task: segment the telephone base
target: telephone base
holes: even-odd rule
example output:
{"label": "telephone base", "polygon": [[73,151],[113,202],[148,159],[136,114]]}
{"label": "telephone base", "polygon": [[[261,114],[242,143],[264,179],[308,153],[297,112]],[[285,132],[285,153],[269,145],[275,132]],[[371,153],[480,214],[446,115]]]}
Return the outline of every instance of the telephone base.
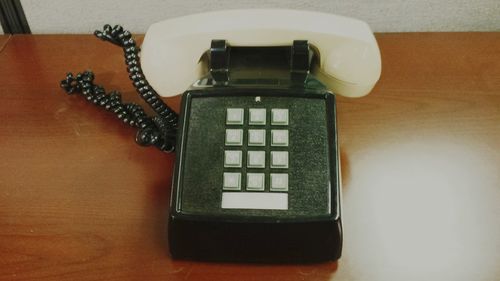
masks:
{"label": "telephone base", "polygon": [[342,246],[340,169],[335,116],[335,96],[323,89],[277,87],[268,89],[224,86],[188,90],[183,96],[169,222],[169,247],[173,258],[213,261],[282,263],[331,261],[340,258]]}
{"label": "telephone base", "polygon": [[209,261],[269,263],[299,263],[320,262],[336,260],[341,257],[342,237],[341,220],[329,220],[313,222],[267,223],[216,222],[181,220],[170,217],[169,229],[170,251],[173,258]]}

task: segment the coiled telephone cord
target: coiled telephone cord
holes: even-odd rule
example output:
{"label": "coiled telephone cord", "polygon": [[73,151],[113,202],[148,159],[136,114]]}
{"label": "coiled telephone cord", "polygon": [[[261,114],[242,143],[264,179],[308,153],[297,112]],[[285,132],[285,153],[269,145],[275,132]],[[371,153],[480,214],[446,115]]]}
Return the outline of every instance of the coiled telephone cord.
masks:
{"label": "coiled telephone cord", "polygon": [[147,102],[157,115],[154,117],[148,117],[141,106],[134,103],[123,103],[119,92],[113,91],[110,93],[106,93],[103,87],[93,83],[94,75],[91,71],[85,71],[76,75],[68,73],[65,79],[61,81],[60,86],[69,94],[78,93],[82,95],[89,101],[106,109],[115,113],[120,120],[131,126],[139,128],[136,137],[136,142],[141,145],[146,146],[154,146],[165,152],[170,152],[174,151],[176,138],[178,115],[160,99],[161,98],[145,78],[140,65],[140,60],[138,54],[140,50],[137,45],[130,32],[117,25],[113,28],[109,25],[105,25],[102,31],[98,30],[94,32],[95,36],[101,39],[112,43],[123,48],[128,73],[133,85],[141,97]]}

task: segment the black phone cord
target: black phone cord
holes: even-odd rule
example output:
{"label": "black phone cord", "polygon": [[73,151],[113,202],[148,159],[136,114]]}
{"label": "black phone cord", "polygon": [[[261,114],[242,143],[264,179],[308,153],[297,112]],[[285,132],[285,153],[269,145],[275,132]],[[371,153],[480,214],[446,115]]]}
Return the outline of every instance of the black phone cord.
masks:
{"label": "black phone cord", "polygon": [[148,117],[143,108],[139,105],[134,103],[123,103],[119,92],[113,91],[107,94],[103,86],[93,84],[94,74],[90,71],[85,71],[82,73],[78,73],[76,76],[71,73],[67,74],[66,79],[62,80],[60,85],[65,90],[67,94],[80,94],[88,101],[107,110],[112,112],[121,120],[126,124],[130,126],[139,128],[136,137],[136,142],[143,146],[148,146],[152,145],[165,152],[172,152],[175,147],[175,136],[176,130],[168,127],[158,116],[154,117]]}
{"label": "black phone cord", "polygon": [[141,145],[146,146],[154,146],[165,152],[170,152],[174,151],[176,138],[178,115],[160,99],[161,98],[145,78],[140,65],[139,50],[130,32],[117,25],[113,28],[109,25],[105,25],[102,31],[96,30],[94,34],[101,39],[110,42],[123,48],[125,55],[125,61],[130,78],[139,95],[150,105],[157,115],[154,117],[148,117],[141,106],[134,103],[130,103],[124,104],[121,100],[121,93],[114,91],[110,93],[106,93],[103,87],[93,83],[94,75],[91,71],[85,71],[74,76],[72,73],[68,73],[65,79],[61,81],[60,86],[69,94],[79,93],[84,96],[87,100],[108,110],[113,112],[125,123],[131,126],[139,128],[136,137],[136,142]]}
{"label": "black phone cord", "polygon": [[109,24],[105,24],[102,31],[98,30],[94,31],[95,36],[102,40],[107,41],[123,48],[128,72],[133,85],[142,98],[151,106],[158,115],[164,118],[167,123],[175,127],[177,126],[178,115],[163,102],[157,92],[154,90],[146,79],[141,68],[139,55],[140,49],[137,45],[131,34],[128,30],[124,30],[122,26],[116,25],[112,28]]}

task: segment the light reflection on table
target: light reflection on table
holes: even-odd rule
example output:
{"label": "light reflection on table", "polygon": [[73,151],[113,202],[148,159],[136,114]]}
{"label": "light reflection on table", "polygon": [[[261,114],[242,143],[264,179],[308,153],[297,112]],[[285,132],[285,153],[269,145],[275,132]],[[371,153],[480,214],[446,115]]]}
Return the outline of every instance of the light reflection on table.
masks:
{"label": "light reflection on table", "polygon": [[[423,140],[397,143],[383,143],[349,155],[350,171],[349,186],[344,191],[344,255],[337,274],[342,276],[342,264],[355,257],[357,263],[350,264],[352,272],[369,272],[369,280],[384,280],[388,276],[398,276],[403,280],[478,280],[478,275],[484,280],[494,280],[499,268],[493,264],[500,259],[499,245],[500,229],[500,189],[493,184],[498,183],[499,167],[498,153],[487,146],[472,145],[466,141],[454,140],[428,135]],[[482,184],[478,185],[478,178]]]}

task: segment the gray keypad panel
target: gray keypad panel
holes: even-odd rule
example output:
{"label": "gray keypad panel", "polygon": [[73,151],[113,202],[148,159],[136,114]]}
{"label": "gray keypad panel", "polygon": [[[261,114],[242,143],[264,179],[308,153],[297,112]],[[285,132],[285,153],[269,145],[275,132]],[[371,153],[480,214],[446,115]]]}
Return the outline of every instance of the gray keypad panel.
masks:
{"label": "gray keypad panel", "polygon": [[[257,96],[250,94],[232,96],[228,95],[205,95],[200,92],[199,96],[186,96],[179,154],[179,172],[174,180],[176,187],[173,199],[179,212],[204,216],[245,216],[290,219],[329,216],[336,208],[337,188],[336,157],[337,153],[335,135],[335,120],[328,112],[334,112],[335,106],[331,102],[330,95]],[[264,151],[264,168],[248,168],[248,151]],[[246,186],[252,179],[248,179],[248,173],[264,174],[264,190],[257,185]],[[288,152],[288,169],[279,156],[272,159],[271,152]],[[288,114],[284,111],[278,112],[272,121],[272,109],[288,109]],[[264,140],[261,133],[250,135],[250,130],[265,130]],[[252,117],[251,109],[259,109],[257,116]],[[232,109],[228,121],[228,108]],[[237,130],[229,132],[226,140],[226,130]],[[286,134],[280,130],[288,131],[288,139]]]}
{"label": "gray keypad panel", "polygon": [[[237,208],[239,203],[230,200],[238,200],[245,201],[245,195],[248,199],[257,201],[262,200],[266,201],[262,208],[258,204],[254,204],[256,209],[272,209],[275,203],[277,209],[282,209],[284,205],[284,197],[269,196],[263,195],[256,200],[252,194],[255,192],[272,194],[277,193],[287,193],[289,189],[288,183],[289,154],[288,148],[289,144],[289,110],[285,108],[227,108],[226,114],[225,147],[224,156],[223,193],[227,195],[223,206],[232,206],[226,208]],[[241,192],[239,196],[229,194],[228,192]],[[247,204],[241,203],[242,208],[248,208]]]}

